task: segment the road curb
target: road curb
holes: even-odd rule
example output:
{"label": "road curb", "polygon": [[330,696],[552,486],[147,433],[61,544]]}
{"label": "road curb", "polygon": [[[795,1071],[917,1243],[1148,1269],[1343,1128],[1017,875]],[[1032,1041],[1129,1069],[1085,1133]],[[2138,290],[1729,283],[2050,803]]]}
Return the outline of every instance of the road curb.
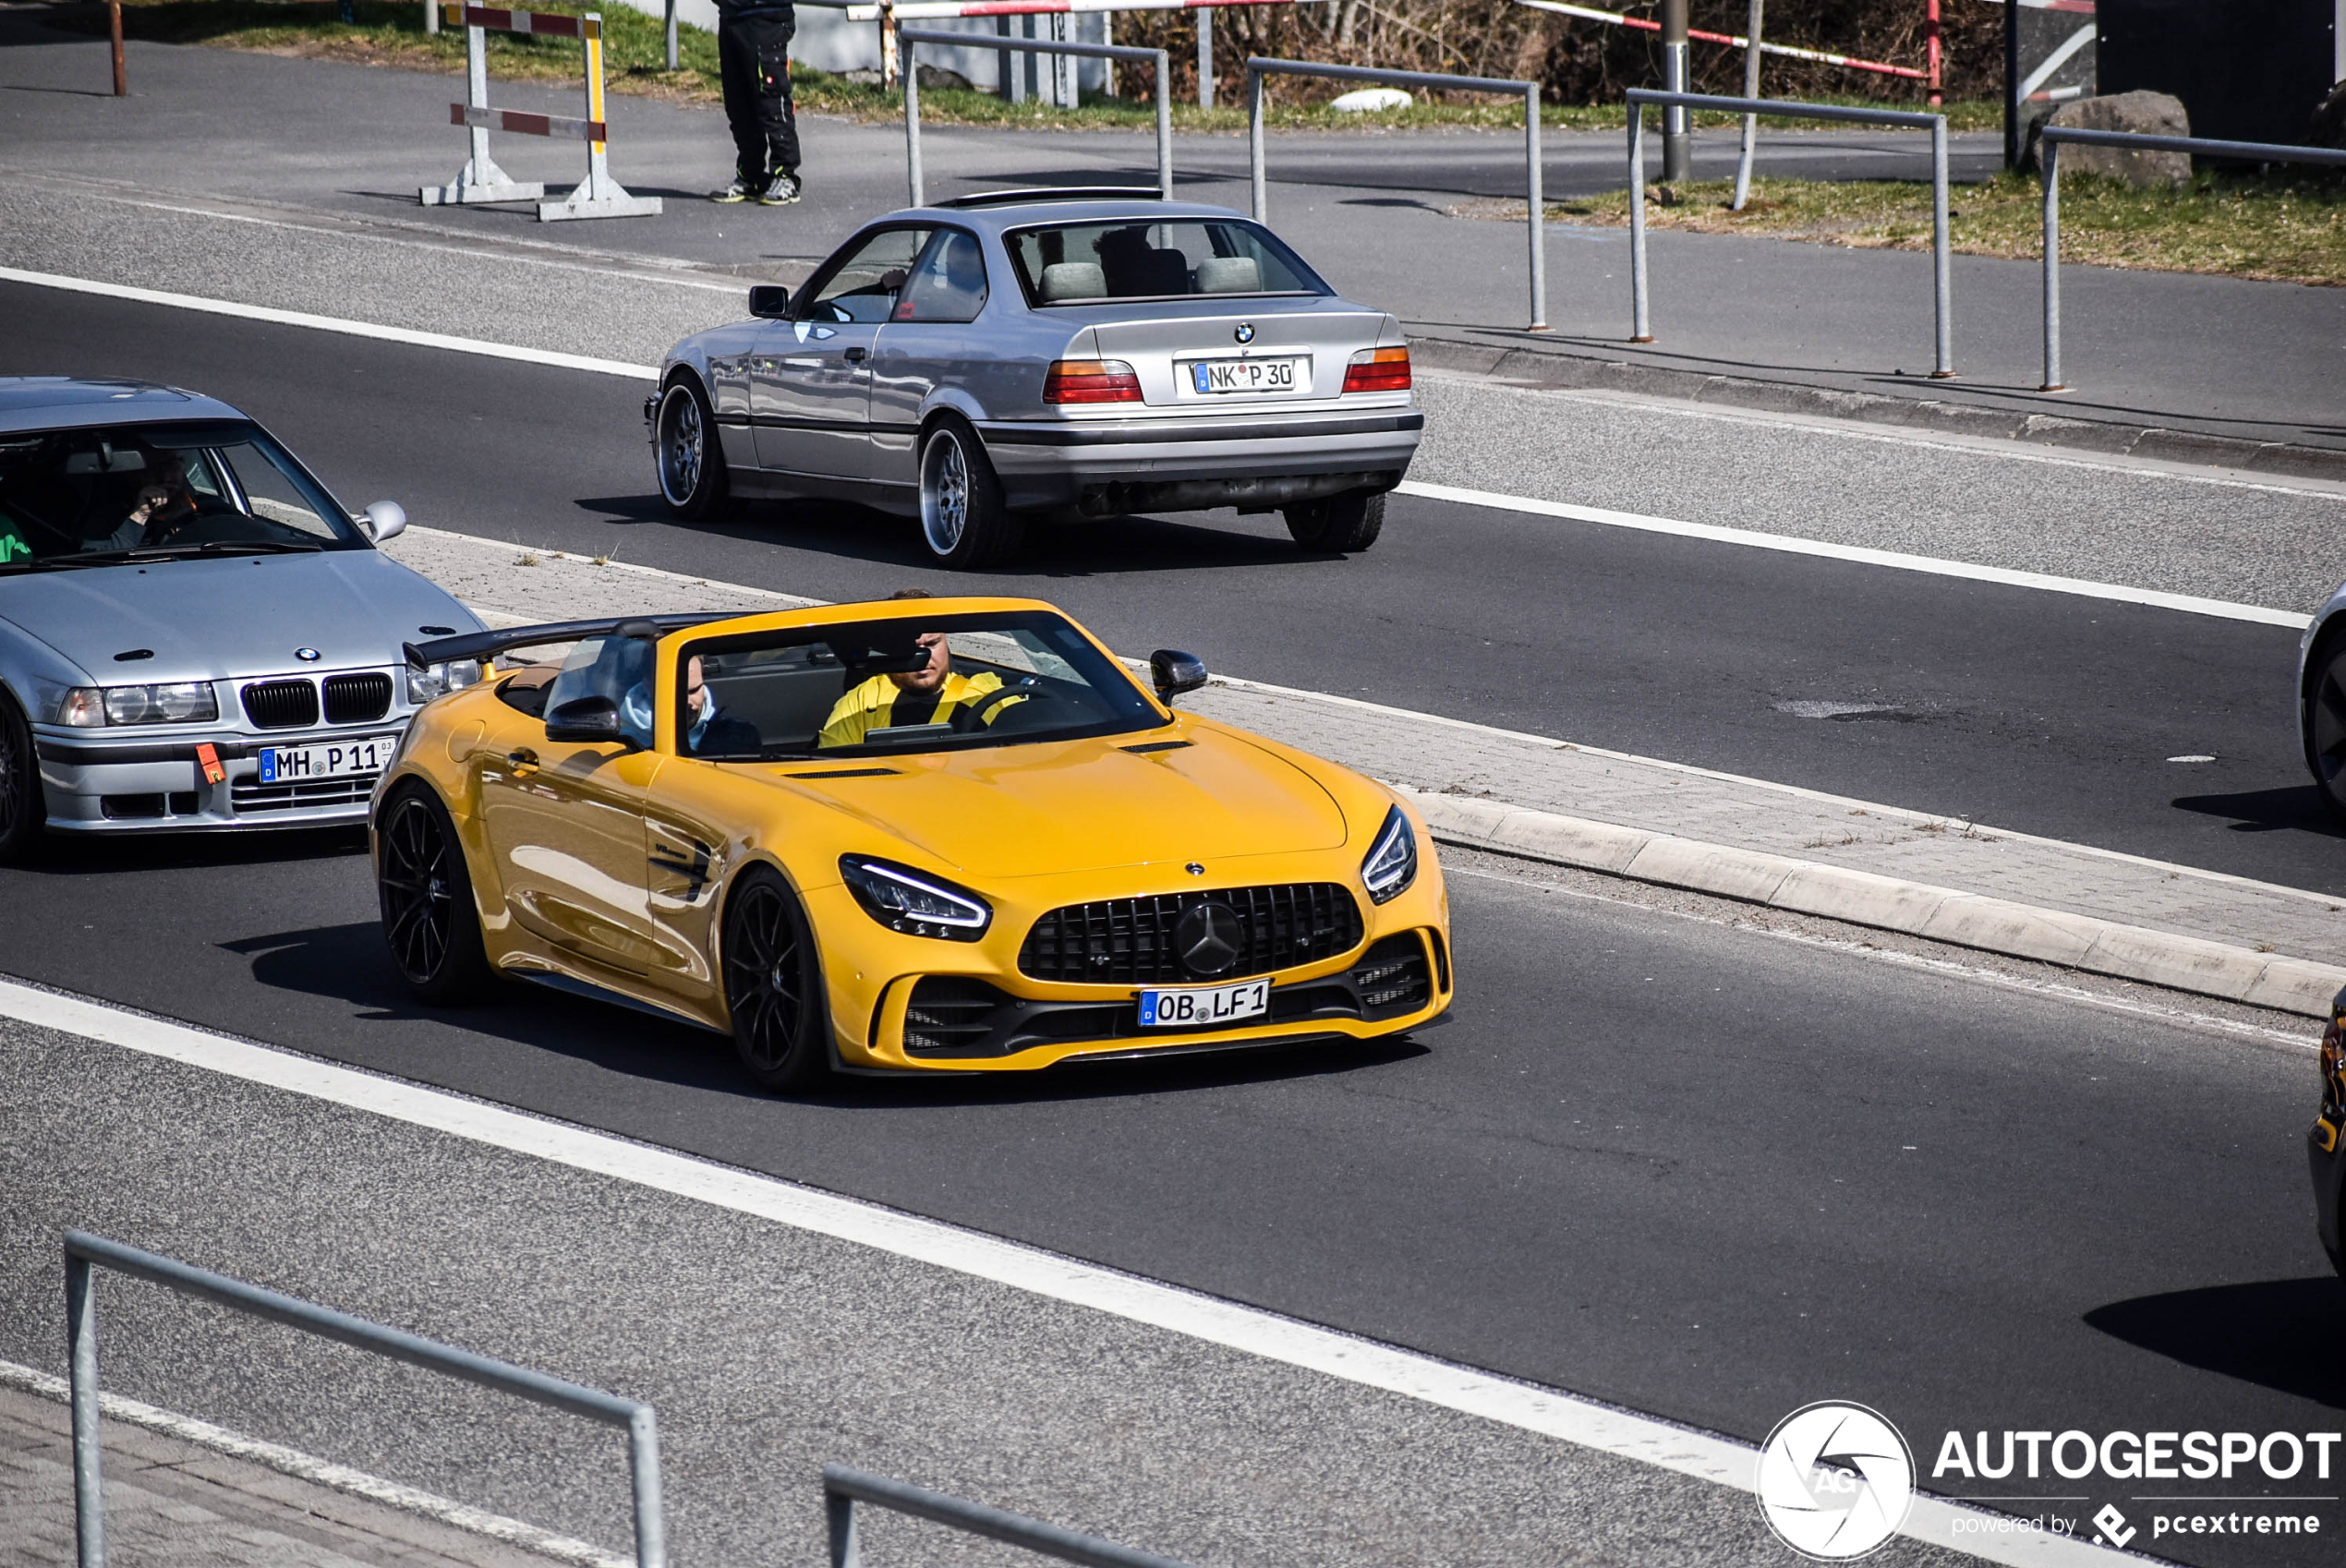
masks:
{"label": "road curb", "polygon": [[1414,361],[1425,367],[1514,381],[1530,381],[1577,389],[1605,390],[1768,411],[1942,431],[2283,476],[2346,481],[2346,451],[1919,397],[1902,397],[1685,369],[1547,347],[1536,349],[1427,335],[1405,323]]}
{"label": "road curb", "polygon": [[1438,841],[1488,850],[1917,936],[2314,1018],[2328,1018],[2331,1000],[2346,983],[2346,968],[1847,868],[1520,807],[1476,797],[1445,794],[1396,785],[1417,808]]}

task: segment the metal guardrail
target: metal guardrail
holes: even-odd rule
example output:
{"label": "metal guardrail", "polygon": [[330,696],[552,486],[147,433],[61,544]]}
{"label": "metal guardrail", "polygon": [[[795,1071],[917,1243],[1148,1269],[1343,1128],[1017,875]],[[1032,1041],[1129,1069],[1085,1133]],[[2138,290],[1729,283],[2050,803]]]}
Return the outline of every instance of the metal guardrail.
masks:
{"label": "metal guardrail", "polygon": [[854,1504],[858,1500],[1090,1568],[1186,1568],[1182,1563],[1028,1517],[839,1465],[826,1465],[823,1473],[830,1568],[862,1568]]}
{"label": "metal guardrail", "polygon": [[1525,100],[1530,332],[1546,332],[1543,227],[1544,205],[1541,155],[1540,84],[1532,81],[1312,63],[1256,56],[1247,60],[1252,216],[1260,223],[1267,223],[1267,187],[1264,82],[1268,75],[1284,75],[1521,96]]}
{"label": "metal guardrail", "polygon": [[2040,132],[2043,215],[2044,380],[2039,390],[2050,392],[2068,390],[2062,378],[2059,267],[2059,147],[2065,143],[2110,147],[2129,151],[2182,152],[2200,157],[2259,163],[2292,163],[2346,167],[2346,151],[2061,127],[2047,124]]}
{"label": "metal guardrail", "polygon": [[625,1429],[629,1435],[637,1568],[666,1568],[656,1412],[647,1405],[426,1339],[79,1230],[67,1230],[64,1240],[79,1568],[103,1568],[103,1550],[96,1325],[92,1284],[92,1267],[100,1265],[267,1320]]}
{"label": "metal guardrail", "polygon": [[1886,124],[1930,131],[1933,178],[1935,356],[1934,379],[1953,378],[1948,153],[1945,115],[1773,100],[1631,89],[1626,91],[1633,304],[1633,343],[1651,343],[1647,279],[1643,129],[1645,105],[1868,124]]}
{"label": "metal guardrail", "polygon": [[1134,61],[1153,61],[1155,70],[1156,147],[1160,198],[1172,199],[1173,183],[1168,53],[1163,49],[985,35],[898,27],[895,30],[904,90],[908,183],[912,207],[925,206],[924,175],[919,137],[918,70],[913,57],[903,49],[923,43]]}

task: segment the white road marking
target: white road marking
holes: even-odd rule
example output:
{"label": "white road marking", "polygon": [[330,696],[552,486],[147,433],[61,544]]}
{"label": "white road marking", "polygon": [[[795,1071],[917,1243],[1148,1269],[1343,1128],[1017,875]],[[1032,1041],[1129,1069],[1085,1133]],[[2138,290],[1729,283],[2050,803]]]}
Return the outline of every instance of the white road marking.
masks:
{"label": "white road marking", "polygon": [[1888,550],[1663,518],[1418,481],[1405,481],[1397,488],[1402,494],[1448,502],[1852,562],[2303,630],[2313,619],[2307,613]]}
{"label": "white road marking", "polygon": [[[1953,561],[1415,481],[1404,481],[1399,492],[1416,497],[1469,505],[2013,586],[2049,591],[2304,630],[2312,616],[2301,612]],[[0,267],[0,280],[420,346],[656,381],[659,368],[115,283]]]}
{"label": "white road marking", "polygon": [[[1747,1492],[1756,1487],[1756,1449],[1737,1441],[942,1223],[567,1124],[29,984],[0,981],[0,1016],[519,1153],[873,1248],[1046,1297]],[[1982,1513],[1936,1497],[1917,1496],[1902,1533],[1959,1552],[2019,1568],[2056,1568],[2117,1561],[2120,1555],[2065,1538],[1981,1530]]]}

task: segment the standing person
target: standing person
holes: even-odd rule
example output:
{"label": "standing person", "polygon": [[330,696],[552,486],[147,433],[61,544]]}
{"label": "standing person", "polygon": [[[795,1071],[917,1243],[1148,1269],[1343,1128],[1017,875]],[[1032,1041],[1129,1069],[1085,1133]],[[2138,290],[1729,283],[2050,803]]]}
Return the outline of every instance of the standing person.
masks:
{"label": "standing person", "polygon": [[800,200],[799,153],[787,54],[795,28],[792,0],[716,0],[720,15],[718,40],[723,100],[737,153],[736,175],[730,186],[711,193],[711,200],[726,203],[756,200],[767,205],[786,205]]}

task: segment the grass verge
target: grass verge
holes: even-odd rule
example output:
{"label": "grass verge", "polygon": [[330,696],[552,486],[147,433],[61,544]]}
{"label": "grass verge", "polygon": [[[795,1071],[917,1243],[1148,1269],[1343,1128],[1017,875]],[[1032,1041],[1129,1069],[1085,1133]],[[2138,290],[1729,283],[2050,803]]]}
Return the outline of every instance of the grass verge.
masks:
{"label": "grass verge", "polygon": [[[466,47],[462,30],[424,32],[420,0],[357,0],[355,24],[341,21],[339,0],[125,0],[126,33],[132,38],[443,72],[462,72]],[[611,90],[690,103],[721,103],[714,35],[685,25],[679,28],[679,70],[668,72],[661,21],[616,2],[593,6],[570,0],[548,0],[530,8],[573,15],[598,8],[604,17],[607,85]],[[1418,102],[1402,110],[1341,115],[1299,94],[1334,92],[1337,84],[1273,83],[1267,120],[1286,129],[1521,128],[1521,103],[1483,98]],[[1035,129],[1154,128],[1155,106],[1145,100],[1096,96],[1075,109],[1007,103],[990,92],[949,88],[923,89],[923,119],[934,123]],[[900,93],[834,74],[799,67],[793,71],[794,98],[801,110],[877,122],[901,120]],[[576,42],[491,32],[486,42],[492,78],[575,80],[580,67]],[[1620,130],[1625,123],[1620,105],[1542,105],[1543,128]],[[1173,116],[1177,131],[1236,133],[1248,125],[1244,108],[1176,103]],[[1949,104],[1951,127],[1965,129],[2000,125],[1995,104]],[[71,26],[103,32],[105,13],[93,6],[76,17]],[[1698,125],[1725,127],[1734,116],[1701,115]]]}
{"label": "grass verge", "polygon": [[[2125,268],[2212,273],[2335,286],[2346,283],[2346,176],[2277,167],[2268,175],[2201,173],[2183,188],[2141,190],[2116,180],[2067,174],[2062,179],[2062,254],[2064,260]],[[1731,182],[1703,182],[1650,188],[1646,215],[1650,226],[1706,233],[1754,235],[1859,247],[1929,249],[1932,238],[1931,191],[1928,182],[1826,182],[1756,179],[1744,212],[1730,211]],[[2008,258],[2041,258],[2041,187],[2034,175],[2005,173],[1984,184],[1956,187],[1951,194],[1951,244],[1961,253]],[[1548,209],[1559,220],[1626,226],[1628,194],[1620,192]]]}

